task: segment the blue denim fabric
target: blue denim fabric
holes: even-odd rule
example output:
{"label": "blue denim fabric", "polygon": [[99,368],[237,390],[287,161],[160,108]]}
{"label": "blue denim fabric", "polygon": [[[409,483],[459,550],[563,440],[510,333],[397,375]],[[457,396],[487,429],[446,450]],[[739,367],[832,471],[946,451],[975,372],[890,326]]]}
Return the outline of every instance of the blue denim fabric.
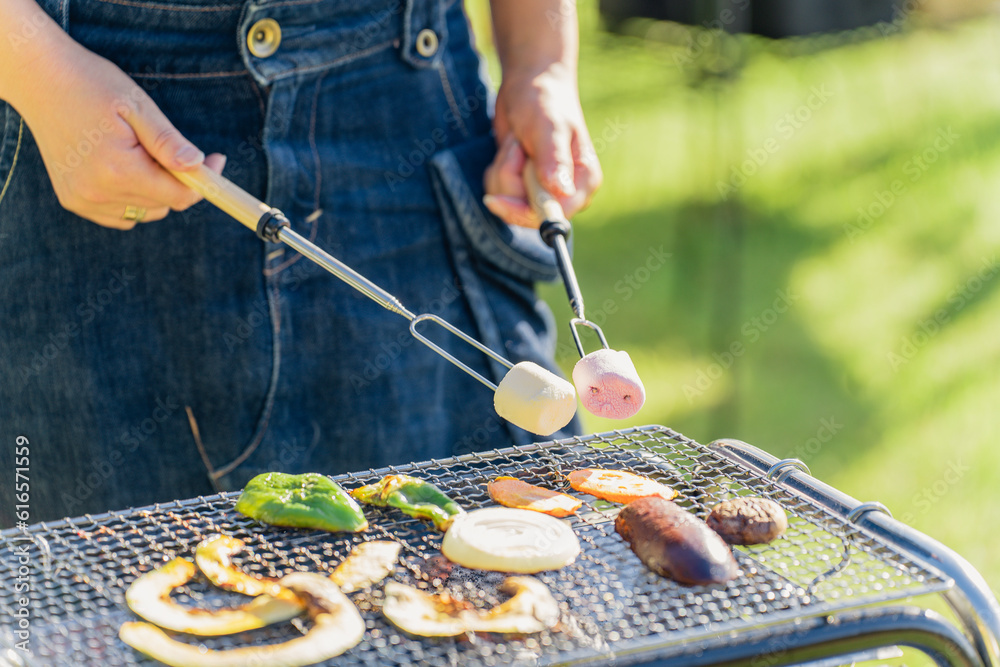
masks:
{"label": "blue denim fabric", "polygon": [[[98,227],[63,210],[56,201],[30,132],[12,108],[0,102],[0,327],[0,526],[13,524],[13,447],[18,435],[29,438],[32,522],[240,488],[253,474],[273,470],[338,473],[539,440],[499,419],[492,408],[492,392],[411,338],[404,318],[389,312],[281,245],[267,244],[207,203],[125,233]],[[493,154],[487,95],[460,1],[454,0],[128,0],[44,0],[43,6],[83,45],[115,62],[139,82],[185,135],[206,151],[227,154],[226,177],[287,214],[294,228],[397,296],[413,312],[434,312],[514,360],[530,359],[554,369],[551,315],[534,295],[533,282],[556,277],[551,254],[532,232],[510,229],[481,207],[482,173]],[[253,57],[245,44],[251,25],[271,17],[283,28],[280,48],[269,58]],[[449,351],[496,382],[505,370],[451,336],[433,336]],[[419,53],[416,36],[424,29],[435,30],[441,47],[427,58]],[[556,437],[578,431],[576,421]]]}

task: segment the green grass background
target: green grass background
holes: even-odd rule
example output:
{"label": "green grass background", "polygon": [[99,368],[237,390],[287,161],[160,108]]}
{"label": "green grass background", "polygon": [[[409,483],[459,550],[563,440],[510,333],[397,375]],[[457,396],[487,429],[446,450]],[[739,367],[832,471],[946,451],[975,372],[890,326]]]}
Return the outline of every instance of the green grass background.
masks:
{"label": "green grass background", "polygon": [[[583,415],[591,432],[658,422],[705,442],[724,436],[745,440],[779,457],[798,456],[816,477],[859,499],[883,501],[902,520],[957,550],[1000,591],[1000,537],[995,533],[1000,502],[1000,264],[1000,20],[985,19],[934,28],[893,25],[834,36],[774,41],[745,37],[698,47],[709,35],[665,24],[640,24],[641,35],[613,35],[601,30],[594,0],[581,0],[580,89],[585,112],[607,179],[591,208],[575,218],[575,264],[591,317],[607,316],[603,328],[612,346],[630,352],[647,388],[647,403],[635,417],[622,423]],[[566,324],[570,313],[560,284],[542,288],[560,323],[560,362],[569,372],[577,359]],[[494,76],[497,72],[479,0],[469,4]],[[724,199],[718,186],[756,154],[742,186]],[[659,270],[645,271],[650,247],[672,254]],[[805,113],[802,109],[816,90],[827,99]],[[773,309],[781,291],[793,304],[782,314]],[[797,111],[805,118],[793,126],[782,118]],[[741,343],[731,363],[722,353]]]}

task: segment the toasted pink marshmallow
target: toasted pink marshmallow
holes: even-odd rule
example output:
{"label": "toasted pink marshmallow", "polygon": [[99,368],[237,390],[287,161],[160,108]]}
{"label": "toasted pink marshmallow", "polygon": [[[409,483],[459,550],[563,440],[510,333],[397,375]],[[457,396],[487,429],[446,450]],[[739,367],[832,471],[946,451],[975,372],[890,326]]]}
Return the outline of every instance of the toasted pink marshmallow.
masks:
{"label": "toasted pink marshmallow", "polygon": [[635,414],[644,405],[645,395],[644,387],[627,352],[608,349],[600,349],[586,355],[575,365],[572,375],[578,394],[585,409],[597,416],[616,419],[625,419]]}

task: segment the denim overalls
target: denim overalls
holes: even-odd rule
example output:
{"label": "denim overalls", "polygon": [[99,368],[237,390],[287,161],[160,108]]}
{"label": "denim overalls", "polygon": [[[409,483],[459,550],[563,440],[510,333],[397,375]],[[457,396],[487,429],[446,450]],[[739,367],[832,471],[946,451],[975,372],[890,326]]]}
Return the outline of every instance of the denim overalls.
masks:
{"label": "denim overalls", "polygon": [[[263,471],[339,473],[528,442],[537,438],[501,420],[492,409],[493,393],[414,340],[403,317],[387,311],[282,245],[268,244],[206,202],[128,232],[101,228],[60,208],[28,128],[12,108],[0,102],[0,477],[0,526],[14,523],[14,444],[19,435],[30,443],[30,521],[47,520],[235,489]],[[181,131],[205,152],[223,152],[229,157],[224,175],[290,217],[294,228],[399,298],[410,311],[436,313],[514,361],[529,359],[554,369],[551,315],[534,294],[533,282],[557,277],[551,255],[532,230],[511,229],[482,208],[482,172],[494,154],[487,95],[460,0],[43,0],[42,5],[75,39],[132,75]],[[506,370],[451,336],[435,336],[450,352],[496,382]],[[66,161],[79,160],[102,135],[95,129],[67,150]],[[578,431],[576,421],[555,438]]]}

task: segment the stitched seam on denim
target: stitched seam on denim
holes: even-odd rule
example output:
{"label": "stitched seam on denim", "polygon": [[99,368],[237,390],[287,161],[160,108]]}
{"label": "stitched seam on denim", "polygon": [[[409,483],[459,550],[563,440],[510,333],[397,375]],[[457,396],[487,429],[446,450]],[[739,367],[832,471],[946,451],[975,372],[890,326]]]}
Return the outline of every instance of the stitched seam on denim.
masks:
{"label": "stitched seam on denim", "polygon": [[209,72],[205,73],[128,73],[130,77],[135,78],[187,79],[210,78],[232,77],[248,75],[247,71],[243,70],[241,71]]}
{"label": "stitched seam on denim", "polygon": [[311,65],[307,67],[297,68],[283,72],[274,76],[273,81],[281,80],[297,74],[309,73],[338,65],[345,64],[354,60],[368,56],[385,49],[391,46],[395,43],[395,39],[391,40],[358,52],[329,61],[315,65]]}
{"label": "stitched seam on denim", "polygon": [[550,275],[554,270],[551,266],[531,260],[511,248],[499,233],[494,226],[490,225],[481,212],[477,207],[473,207],[478,219],[483,222],[482,228],[488,235],[492,237],[498,249],[506,255],[514,262],[525,268]]}
{"label": "stitched seam on denim", "polygon": [[200,435],[200,430],[198,426],[192,410],[190,406],[185,406],[185,410],[189,421],[189,424],[196,447],[213,483],[213,487],[217,492],[219,490],[213,477],[215,470],[205,449],[204,444]]}
{"label": "stitched seam on denim", "polygon": [[441,165],[441,176],[447,190],[452,194],[455,208],[460,221],[464,219],[463,214],[467,212],[476,220],[475,231],[485,235],[491,237],[497,250],[515,264],[527,269],[548,275],[552,274],[553,270],[551,266],[531,260],[509,246],[496,229],[489,221],[475,203],[475,199],[471,192],[466,188],[460,175],[460,168],[453,154],[448,154],[445,164]]}
{"label": "stitched seam on denim", "polygon": [[263,9],[268,9],[278,7],[298,6],[303,5],[317,4],[324,0],[286,0],[282,2],[270,3],[266,3],[260,6]]}
{"label": "stitched seam on denim", "polygon": [[262,419],[252,441],[237,458],[210,474],[216,480],[229,473],[244,462],[259,446],[265,437],[273,411],[275,396],[277,390],[280,368],[281,347],[280,342],[280,311],[276,303],[278,297],[275,293],[275,288],[267,286],[268,302],[271,314],[273,343],[272,348],[272,371],[269,388],[265,400]]}
{"label": "stitched seam on denim", "polygon": [[466,125],[453,93],[451,85],[442,60],[435,67],[438,72],[446,98],[451,109],[460,126],[460,129],[464,137],[469,137],[470,133]]}
{"label": "stitched seam on denim", "polygon": [[168,11],[189,12],[215,12],[232,11],[240,9],[241,5],[237,4],[220,7],[195,7],[183,5],[175,5],[158,3],[135,2],[127,0],[96,0],[99,2],[138,8]]}
{"label": "stitched seam on denim", "polygon": [[[304,257],[297,252],[293,257],[287,260],[275,267],[271,268],[264,268],[264,276],[271,276],[281,272],[299,261]],[[315,220],[313,220],[311,224],[312,228],[308,240],[311,242],[315,242],[318,232],[318,225],[315,224]]]}
{"label": "stitched seam on denim", "polygon": [[259,85],[253,75],[248,72],[247,73],[250,77],[251,87],[257,97],[261,114],[262,124],[265,122],[267,113],[266,108],[266,102],[262,93]]}
{"label": "stitched seam on denim", "polygon": [[21,118],[19,124],[18,135],[14,153],[12,160],[11,166],[3,187],[0,191],[0,203],[2,203],[13,177],[13,176],[18,159],[23,136],[24,122],[23,118]]}
{"label": "stitched seam on denim", "polygon": [[[314,211],[318,210],[321,197],[322,173],[322,165],[316,141],[316,123],[318,112],[318,104],[321,88],[321,84],[329,72],[326,72],[318,77],[315,88],[314,98],[311,111],[309,135],[309,144],[314,157],[315,178]],[[318,229],[318,225],[314,225],[314,229]]]}
{"label": "stitched seam on denim", "polygon": [[59,22],[64,31],[69,31],[69,0],[62,0],[59,4],[57,12],[59,18]]}

